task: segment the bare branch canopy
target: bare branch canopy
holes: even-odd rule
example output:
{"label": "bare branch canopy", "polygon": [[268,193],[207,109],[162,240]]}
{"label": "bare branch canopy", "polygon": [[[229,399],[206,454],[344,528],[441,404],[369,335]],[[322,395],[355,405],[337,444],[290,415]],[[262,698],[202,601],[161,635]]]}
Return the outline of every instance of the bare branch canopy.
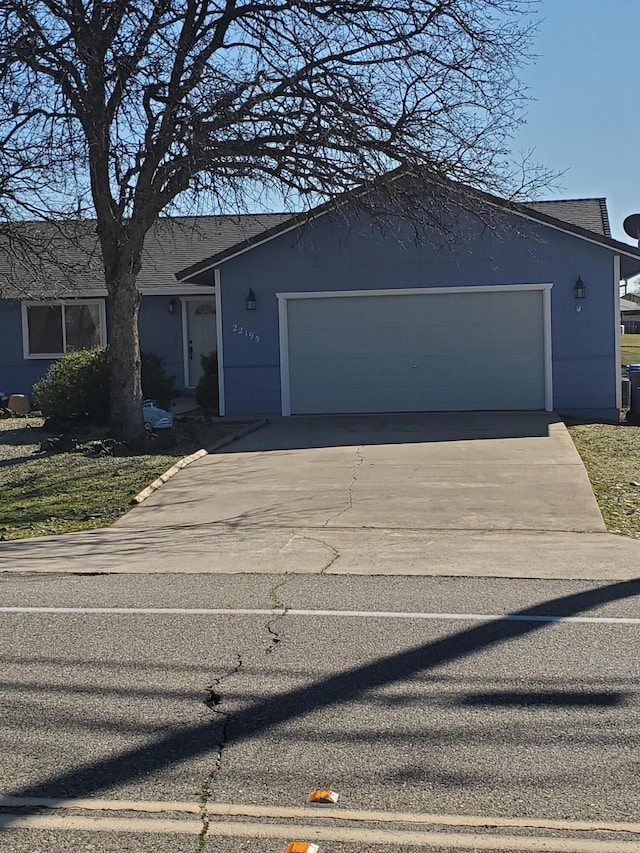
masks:
{"label": "bare branch canopy", "polygon": [[211,212],[236,212],[275,204],[301,210],[378,179],[400,165],[419,180],[450,180],[510,196],[530,192],[541,175],[535,170],[519,173],[509,159],[510,137],[523,119],[526,99],[517,71],[529,58],[536,6],[531,0],[167,0],[4,0],[0,12],[0,139],[6,153],[1,169],[21,180],[5,183],[24,205],[47,215],[76,208],[95,215],[112,315],[114,362],[112,398],[130,435],[141,429],[136,276],[140,269],[145,236],[162,211],[205,199]]}

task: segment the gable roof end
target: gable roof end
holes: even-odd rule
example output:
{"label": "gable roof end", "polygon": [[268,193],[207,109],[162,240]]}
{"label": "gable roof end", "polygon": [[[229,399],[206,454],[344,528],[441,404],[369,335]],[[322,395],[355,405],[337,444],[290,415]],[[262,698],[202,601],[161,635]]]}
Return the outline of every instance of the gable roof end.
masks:
{"label": "gable roof end", "polygon": [[[621,256],[621,276],[625,279],[640,273],[640,247],[635,247],[612,238],[605,198],[542,201],[538,202],[518,203],[503,199],[482,191],[466,188],[467,193],[474,195],[481,201],[512,213],[517,216],[539,223],[611,250]],[[270,228],[208,257],[175,274],[180,281],[188,281],[220,264],[261,244],[269,241],[333,210],[338,203],[327,202],[307,213],[294,215]],[[361,188],[360,192],[367,192],[369,188]]]}

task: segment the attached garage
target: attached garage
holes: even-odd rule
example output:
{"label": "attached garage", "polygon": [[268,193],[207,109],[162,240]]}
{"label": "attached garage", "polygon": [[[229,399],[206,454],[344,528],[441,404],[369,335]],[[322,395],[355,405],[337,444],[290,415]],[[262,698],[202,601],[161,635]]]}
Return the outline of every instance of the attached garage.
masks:
{"label": "attached garage", "polygon": [[178,276],[190,286],[214,286],[219,327],[218,366],[220,413],[234,417],[412,412],[554,410],[564,416],[617,422],[621,405],[619,297],[621,281],[640,274],[640,248],[613,240],[603,198],[520,204],[453,187],[447,199],[437,190],[433,200],[439,219],[431,229],[406,219],[407,209],[383,211],[367,196],[364,205],[323,205],[213,254]]}
{"label": "attached garage", "polygon": [[282,414],[307,414],[487,410],[551,410],[553,406],[551,385],[550,284],[529,285],[279,294]]}

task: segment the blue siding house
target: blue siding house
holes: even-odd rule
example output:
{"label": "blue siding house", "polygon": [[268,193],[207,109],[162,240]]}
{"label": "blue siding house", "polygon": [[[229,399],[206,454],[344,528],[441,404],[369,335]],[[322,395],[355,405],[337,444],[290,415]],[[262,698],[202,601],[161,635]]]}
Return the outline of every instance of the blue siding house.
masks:
{"label": "blue siding house", "polygon": [[[6,252],[0,252],[0,392],[31,394],[34,383],[44,375],[52,361],[74,348],[90,348],[108,343],[110,327],[109,308],[95,236],[95,222],[83,221],[69,226],[69,233],[43,224],[25,223],[30,245],[42,247],[40,256],[29,259],[8,257]],[[178,281],[175,274],[185,265],[196,261],[212,250],[222,250],[281,222],[289,216],[274,215],[193,217],[162,219],[147,237],[138,287],[141,294],[139,329],[142,350],[159,354],[165,361],[167,372],[176,378],[176,386],[187,394],[195,387],[201,374],[200,356],[216,349],[215,294],[213,286],[201,286]]]}
{"label": "blue siding house", "polygon": [[[473,206],[448,207],[449,226],[418,235],[409,222],[400,218],[392,224],[364,208],[323,206],[305,217],[282,214],[164,219],[148,237],[139,287],[141,293],[140,332],[142,349],[159,354],[185,394],[198,383],[201,354],[218,350],[220,412],[228,416],[419,411],[498,410],[551,410],[580,417],[612,419],[620,408],[619,299],[620,281],[640,272],[640,249],[612,239],[604,199],[565,200],[517,205],[477,193]],[[96,259],[92,223],[88,223],[84,255],[77,244],[63,252],[74,255],[73,270],[49,264],[37,278],[17,265],[0,268],[0,392],[28,394],[53,360],[72,348],[101,345],[109,341],[109,308]]]}
{"label": "blue siding house", "polygon": [[568,200],[516,206],[481,194],[482,214],[462,209],[454,215],[450,239],[417,240],[409,225],[379,228],[375,216],[365,211],[348,212],[322,207],[315,216],[286,221],[241,244],[213,255],[179,273],[181,281],[215,287],[217,308],[220,410],[228,415],[485,410],[553,410],[578,417],[616,419],[620,408],[619,305],[620,280],[640,272],[640,250],[612,239],[604,199]]}

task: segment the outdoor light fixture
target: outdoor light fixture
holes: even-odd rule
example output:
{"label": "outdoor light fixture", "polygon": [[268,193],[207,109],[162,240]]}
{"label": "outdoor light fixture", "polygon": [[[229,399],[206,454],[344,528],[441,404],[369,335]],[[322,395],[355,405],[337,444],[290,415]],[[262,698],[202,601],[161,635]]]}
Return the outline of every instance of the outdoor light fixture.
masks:
{"label": "outdoor light fixture", "polygon": [[253,290],[250,288],[245,301],[246,305],[246,311],[252,311],[256,309],[256,296]]}
{"label": "outdoor light fixture", "polygon": [[578,300],[579,299],[584,299],[586,295],[586,287],[580,276],[579,276],[575,283],[574,288],[574,298]]}
{"label": "outdoor light fixture", "polygon": [[167,305],[167,310],[170,315],[174,315],[176,310],[177,304],[177,300],[173,298],[170,298]]}

